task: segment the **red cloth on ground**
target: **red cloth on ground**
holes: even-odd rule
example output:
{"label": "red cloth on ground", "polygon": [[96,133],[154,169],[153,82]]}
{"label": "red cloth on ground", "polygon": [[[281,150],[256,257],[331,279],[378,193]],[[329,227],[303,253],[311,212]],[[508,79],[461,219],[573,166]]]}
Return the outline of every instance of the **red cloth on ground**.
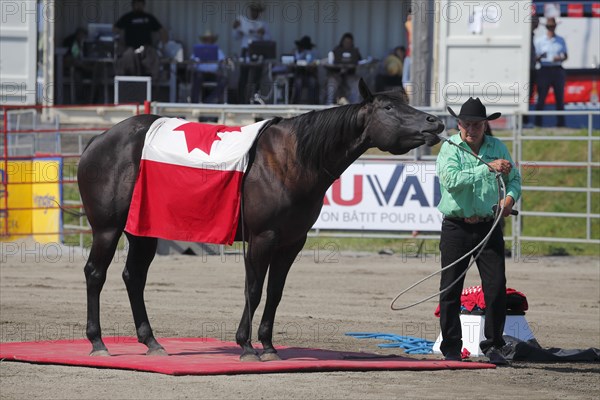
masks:
{"label": "red cloth on ground", "polygon": [[[147,348],[132,337],[105,337],[104,340],[112,356],[108,357],[97,357],[89,356],[90,344],[87,339],[71,339],[55,341],[23,342],[0,342],[0,358],[3,362],[18,361],[45,364],[67,365],[144,371],[175,375],[229,375],[238,374],[343,371],[471,369],[496,368],[491,363],[467,363],[455,361],[435,360],[425,360],[399,356],[388,357],[375,354],[292,347],[276,346],[282,361],[262,362],[239,362],[241,349],[235,342],[225,342],[211,338],[160,338],[159,340],[169,354],[169,357],[145,356]],[[255,348],[260,349],[260,343]]]}
{"label": "red cloth on ground", "polygon": [[[486,306],[482,287],[480,285],[464,288],[461,294],[461,304],[466,310],[471,311],[477,306],[482,310],[484,310]],[[526,296],[523,293],[511,288],[506,288],[507,298],[512,297],[519,297],[520,301],[516,302],[507,302],[507,309],[523,312],[529,309]],[[440,317],[440,308],[438,305],[434,313],[435,317]],[[512,307],[512,303],[516,303],[519,305]]]}

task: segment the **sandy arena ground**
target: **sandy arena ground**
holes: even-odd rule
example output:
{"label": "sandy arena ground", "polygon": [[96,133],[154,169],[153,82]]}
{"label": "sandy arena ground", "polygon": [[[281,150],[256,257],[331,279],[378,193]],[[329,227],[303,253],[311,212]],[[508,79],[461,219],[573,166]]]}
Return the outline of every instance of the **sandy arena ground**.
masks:
{"label": "sandy arena ground", "polygon": [[[47,399],[284,398],[363,399],[406,398],[464,398],[591,399],[600,397],[600,363],[518,363],[496,370],[412,372],[352,372],[173,377],[150,373],[30,364],[0,361],[0,399]],[[372,254],[341,254],[324,247],[305,250],[291,270],[276,321],[274,344],[387,354],[402,354],[400,349],[379,350],[376,340],[359,340],[343,335],[350,331],[382,332],[421,337],[434,340],[439,332],[438,321],[432,314],[437,303],[431,301],[403,312],[390,312],[389,301],[403,288],[440,267],[435,257],[418,258]],[[83,269],[85,255],[79,249],[21,242],[1,244],[0,277],[0,342],[82,338],[84,334],[86,302]],[[146,291],[146,303],[156,337],[189,337],[210,336],[232,341],[242,311],[244,277],[239,255],[225,257],[157,256],[151,268]],[[600,261],[596,258],[546,258],[530,256],[517,260],[507,260],[508,285],[525,293],[529,301],[528,321],[542,347],[582,348],[600,347]],[[120,253],[111,267],[101,299],[103,335],[134,335],[133,322],[124,285],[120,277],[125,258]],[[403,304],[417,300],[437,290],[437,276],[402,299]],[[477,272],[474,268],[468,275],[468,284],[478,284]],[[264,299],[254,320],[259,321]]]}

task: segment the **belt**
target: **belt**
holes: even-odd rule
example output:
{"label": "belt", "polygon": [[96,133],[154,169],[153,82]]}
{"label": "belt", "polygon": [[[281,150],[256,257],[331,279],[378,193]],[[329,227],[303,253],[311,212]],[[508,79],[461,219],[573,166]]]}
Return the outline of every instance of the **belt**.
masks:
{"label": "belt", "polygon": [[486,223],[494,221],[494,217],[490,216],[484,217],[472,216],[474,217],[467,218],[447,217],[447,215],[444,219],[452,222],[459,223],[475,224],[482,223]]}

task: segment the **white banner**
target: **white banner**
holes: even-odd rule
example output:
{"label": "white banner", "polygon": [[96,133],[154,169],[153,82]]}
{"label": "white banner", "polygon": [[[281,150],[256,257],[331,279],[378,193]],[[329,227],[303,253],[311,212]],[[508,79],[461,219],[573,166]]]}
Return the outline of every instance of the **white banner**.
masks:
{"label": "white banner", "polygon": [[318,219],[313,228],[318,229],[351,230],[420,231],[441,231],[442,214],[436,208],[441,196],[434,162],[362,162],[358,161],[349,167],[337,181],[327,191],[322,210]]}

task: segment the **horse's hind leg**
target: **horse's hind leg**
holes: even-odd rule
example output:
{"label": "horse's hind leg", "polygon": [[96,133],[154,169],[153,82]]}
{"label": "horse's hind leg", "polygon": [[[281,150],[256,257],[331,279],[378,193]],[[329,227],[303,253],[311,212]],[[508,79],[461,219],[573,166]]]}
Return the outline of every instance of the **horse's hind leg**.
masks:
{"label": "horse's hind leg", "polygon": [[166,351],[155,339],[150,325],[144,301],[144,290],[146,283],[148,270],[156,252],[157,242],[157,238],[140,237],[131,235],[126,233],[129,243],[129,250],[125,267],[122,274],[127,290],[132,310],[138,341],[144,344],[148,347],[147,355],[167,355]]}
{"label": "horse's hind leg", "polygon": [[258,338],[261,342],[263,346],[263,353],[260,357],[262,361],[281,360],[272,344],[273,328],[276,311],[282,297],[284,287],[287,275],[295,258],[304,245],[306,238],[305,236],[303,239],[292,245],[278,249],[274,255],[269,268],[269,274],[267,290],[267,296],[261,323],[258,332]]}
{"label": "horse's hind leg", "polygon": [[87,320],[86,335],[92,345],[92,350],[90,355],[99,356],[105,356],[109,355],[108,351],[101,338],[100,315],[100,294],[106,279],[106,273],[113,257],[117,246],[121,231],[114,229],[93,232],[93,241],[89,256],[84,269],[86,279],[87,295]]}

